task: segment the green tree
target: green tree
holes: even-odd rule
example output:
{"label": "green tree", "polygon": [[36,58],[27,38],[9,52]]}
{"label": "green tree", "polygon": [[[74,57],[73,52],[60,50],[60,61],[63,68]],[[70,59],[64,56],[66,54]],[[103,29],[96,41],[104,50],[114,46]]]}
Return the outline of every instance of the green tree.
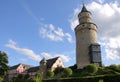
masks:
{"label": "green tree", "polygon": [[73,73],[71,68],[64,68],[63,74],[64,72],[63,76],[68,77],[72,75],[72,73]]}
{"label": "green tree", "polygon": [[54,76],[54,72],[50,70],[47,71],[47,76],[49,77],[53,77]]}
{"label": "green tree", "polygon": [[41,74],[38,72],[35,74],[35,79],[34,77],[35,82],[42,82]]}
{"label": "green tree", "polygon": [[8,62],[8,57],[6,53],[5,52],[1,52],[0,50],[0,77],[4,78],[3,77],[5,76],[9,69]]}

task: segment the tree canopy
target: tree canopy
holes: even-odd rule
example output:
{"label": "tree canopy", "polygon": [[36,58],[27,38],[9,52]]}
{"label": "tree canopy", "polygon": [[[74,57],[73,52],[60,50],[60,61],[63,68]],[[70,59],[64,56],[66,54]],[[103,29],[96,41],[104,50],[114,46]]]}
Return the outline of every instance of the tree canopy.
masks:
{"label": "tree canopy", "polygon": [[8,72],[9,68],[8,63],[8,57],[6,53],[5,52],[1,52],[0,50],[0,77],[4,77],[4,75]]}

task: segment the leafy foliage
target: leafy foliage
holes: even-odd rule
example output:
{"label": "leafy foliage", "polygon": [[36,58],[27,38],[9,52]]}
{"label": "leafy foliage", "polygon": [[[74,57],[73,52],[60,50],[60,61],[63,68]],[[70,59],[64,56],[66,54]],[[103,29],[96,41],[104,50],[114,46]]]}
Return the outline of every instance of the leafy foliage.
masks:
{"label": "leafy foliage", "polygon": [[64,73],[63,75],[66,77],[73,75],[72,74],[72,69],[68,68],[64,68],[63,74]]}
{"label": "leafy foliage", "polygon": [[38,72],[35,74],[35,79],[34,77],[35,82],[42,82],[41,74]]}
{"label": "leafy foliage", "polygon": [[108,67],[108,68],[116,71],[120,70],[118,66],[114,64],[113,64]]}
{"label": "leafy foliage", "polygon": [[0,77],[4,77],[6,73],[7,73],[9,69],[8,62],[8,58],[6,53],[5,52],[1,52],[0,50]]}
{"label": "leafy foliage", "polygon": [[70,68],[74,71],[77,69],[77,64],[74,65],[69,67]]}
{"label": "leafy foliage", "polygon": [[4,81],[2,80],[4,79],[0,77],[0,82]]}
{"label": "leafy foliage", "polygon": [[86,73],[90,74],[94,74],[98,71],[98,67],[94,64],[91,64],[87,65],[87,66],[83,68]]}
{"label": "leafy foliage", "polygon": [[12,80],[12,82],[34,82],[34,80],[27,78],[29,77],[26,78],[27,75],[28,77],[28,74],[24,75],[20,74],[16,77],[13,77]]}
{"label": "leafy foliage", "polygon": [[54,72],[50,70],[47,71],[47,76],[49,77],[53,77],[54,76]]}
{"label": "leafy foliage", "polygon": [[57,67],[54,71],[55,75],[59,74],[63,72],[64,68],[60,67]]}

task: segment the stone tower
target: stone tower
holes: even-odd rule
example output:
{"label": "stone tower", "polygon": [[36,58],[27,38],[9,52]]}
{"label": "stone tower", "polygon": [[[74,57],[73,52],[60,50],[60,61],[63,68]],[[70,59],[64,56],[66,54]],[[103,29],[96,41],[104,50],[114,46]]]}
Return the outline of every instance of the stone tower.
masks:
{"label": "stone tower", "polygon": [[78,15],[79,22],[79,26],[78,24],[75,29],[76,39],[76,61],[78,70],[80,68],[82,68],[89,64],[93,63],[98,65],[99,67],[101,64],[101,54],[100,45],[98,44],[97,37],[97,28],[96,24],[92,23],[92,16],[91,12],[88,11],[84,5],[83,6],[81,11]]}
{"label": "stone tower", "polygon": [[46,76],[47,66],[47,62],[44,57],[40,62],[40,71],[42,78],[45,78]]}

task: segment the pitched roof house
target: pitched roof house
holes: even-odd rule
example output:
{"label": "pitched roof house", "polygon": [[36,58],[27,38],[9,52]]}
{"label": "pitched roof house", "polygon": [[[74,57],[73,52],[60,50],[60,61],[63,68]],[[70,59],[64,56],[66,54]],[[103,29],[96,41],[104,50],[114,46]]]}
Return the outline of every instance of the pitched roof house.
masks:
{"label": "pitched roof house", "polygon": [[63,67],[64,69],[64,65],[60,57],[55,57],[57,58],[48,59],[47,62],[47,69],[50,70],[54,71],[55,69],[55,68],[59,67]]}
{"label": "pitched roof house", "polygon": [[54,58],[50,58],[52,59],[45,60],[45,58],[43,58],[40,62],[40,66],[36,66],[34,67],[29,65],[21,64],[20,64],[10,67],[9,74],[8,72],[9,78],[11,78],[17,76],[19,74],[29,74],[30,76],[30,78],[34,78],[34,77],[36,73],[37,72],[41,72],[42,76],[45,77],[46,75],[47,70],[51,70],[54,71],[55,69],[55,68],[59,67],[63,67],[64,69],[64,65],[60,57],[56,57]]}
{"label": "pitched roof house", "polygon": [[24,64],[20,64],[22,63],[15,65],[11,67],[10,68],[8,75],[9,78],[14,77],[15,77],[19,74],[25,74],[25,71],[30,68],[32,67],[32,66]]}

